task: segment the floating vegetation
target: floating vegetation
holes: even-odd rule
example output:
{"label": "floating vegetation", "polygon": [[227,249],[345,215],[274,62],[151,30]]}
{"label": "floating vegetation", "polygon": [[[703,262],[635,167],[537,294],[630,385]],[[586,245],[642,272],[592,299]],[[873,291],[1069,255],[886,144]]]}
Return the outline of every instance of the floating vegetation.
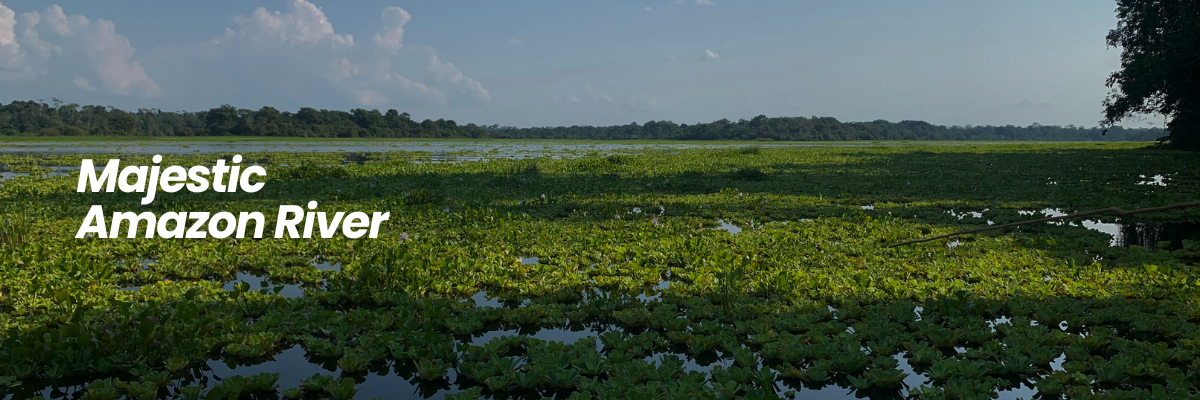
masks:
{"label": "floating vegetation", "polygon": [[[51,174],[44,166],[78,166],[81,154],[0,154],[5,170],[29,173],[0,183],[0,398],[137,399],[168,398],[765,398],[980,399],[993,398],[1185,398],[1197,392],[1200,340],[1199,210],[1189,209],[1052,224],[1035,224],[888,249],[890,243],[1061,213],[1112,207],[1131,209],[1194,201],[1200,155],[1121,144],[969,144],[868,147],[643,149],[552,158],[525,143],[519,160],[438,148],[430,152],[481,158],[433,163],[429,152],[354,149],[340,152],[252,151],[241,155],[268,170],[260,193],[162,193],[151,210],[252,212],[316,200],[331,212],[375,208],[393,215],[374,240],[74,238],[88,207],[139,210],[138,193],[76,193],[77,174]],[[168,164],[194,165],[233,154],[208,148],[201,153],[166,156]],[[1140,171],[1161,173],[1167,185],[1144,185]],[[146,162],[152,154],[123,155],[123,162]]]}

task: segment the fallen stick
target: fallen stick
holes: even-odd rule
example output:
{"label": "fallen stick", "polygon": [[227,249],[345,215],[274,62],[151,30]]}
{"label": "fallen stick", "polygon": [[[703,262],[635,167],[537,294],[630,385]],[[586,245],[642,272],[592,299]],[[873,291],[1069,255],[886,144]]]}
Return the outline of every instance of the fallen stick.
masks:
{"label": "fallen stick", "polygon": [[1163,206],[1131,210],[1127,211],[1116,207],[1095,210],[1079,213],[1011,223],[956,232],[949,234],[927,238],[907,241],[887,246],[890,248],[911,244],[926,242],[949,237],[1017,226],[1065,219],[1099,214],[1112,213],[1119,215],[1128,215],[1162,211],[1200,206],[1200,201]]}

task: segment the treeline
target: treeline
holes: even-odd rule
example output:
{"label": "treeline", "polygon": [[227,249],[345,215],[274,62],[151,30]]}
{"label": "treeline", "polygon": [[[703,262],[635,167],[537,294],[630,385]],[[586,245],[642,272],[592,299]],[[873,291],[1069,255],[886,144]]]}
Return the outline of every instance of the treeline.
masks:
{"label": "treeline", "polygon": [[0,135],[13,136],[238,136],[352,138],[480,138],[613,140],[618,139],[831,141],[860,140],[983,140],[1074,141],[1153,141],[1167,134],[1162,129],[1113,127],[1104,135],[1102,129],[1071,126],[940,126],[921,121],[902,121],[842,122],[830,117],[758,117],[748,120],[730,121],[726,119],[692,125],[663,121],[607,126],[542,127],[524,128],[460,124],[446,119],[414,121],[408,113],[360,109],[345,111],[302,108],[296,113],[265,107],[258,110],[241,109],[227,105],[198,112],[167,112],[156,109],[140,109],[135,112],[94,105],[65,104],[55,99],[51,104],[35,101],[14,101],[6,105],[0,104]]}

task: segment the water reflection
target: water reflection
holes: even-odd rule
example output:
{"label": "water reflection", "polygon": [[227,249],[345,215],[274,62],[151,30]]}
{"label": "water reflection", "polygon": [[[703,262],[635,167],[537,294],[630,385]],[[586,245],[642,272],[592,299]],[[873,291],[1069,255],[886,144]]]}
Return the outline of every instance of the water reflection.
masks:
{"label": "water reflection", "polygon": [[317,269],[321,271],[341,271],[342,265],[341,263],[336,263],[329,261],[314,262],[310,264]]}
{"label": "water reflection", "polygon": [[1150,249],[1178,250],[1184,247],[1184,241],[1200,241],[1200,223],[1164,223],[1160,224],[1142,223],[1119,224],[1119,234],[1114,236],[1114,245],[1126,247],[1135,245]]}
{"label": "water reflection", "polygon": [[[330,375],[340,378],[347,375],[335,364],[328,368],[309,359],[300,345],[295,345],[269,358],[265,361],[249,365],[238,365],[211,359],[206,365],[213,378],[208,381],[207,387],[211,388],[218,380],[234,375],[246,377],[265,372],[280,373],[279,391],[300,387],[300,381],[308,378],[315,374]],[[359,389],[353,398],[358,399],[385,398],[440,398],[447,394],[457,393],[457,389],[440,389],[412,383],[415,378],[406,379],[398,370],[395,374],[390,367],[375,371],[363,376],[355,376]],[[397,370],[404,369],[400,365]]]}
{"label": "water reflection", "polygon": [[15,177],[29,176],[29,173],[4,171],[0,173],[0,181],[4,181],[10,179],[17,178]]}
{"label": "water reflection", "polygon": [[296,298],[304,295],[303,289],[297,284],[275,284],[271,282],[265,277],[244,272],[240,272],[233,281],[228,282],[223,286],[223,290],[229,291],[233,291],[239,283],[247,283],[249,286],[249,290],[255,290],[260,291],[265,290],[267,294],[277,293],[286,298]]}
{"label": "water reflection", "polygon": [[477,307],[486,307],[501,308],[505,306],[503,304],[498,297],[494,297],[489,295],[486,291],[480,291],[471,297],[471,299]]}
{"label": "water reflection", "polygon": [[514,329],[486,332],[477,337],[472,338],[470,345],[478,346],[482,346],[495,339],[504,337],[515,336],[523,334],[531,338],[540,340],[561,342],[567,344],[575,343],[581,339],[592,339],[599,346],[598,332],[589,327],[585,327],[578,330],[572,330],[568,328],[560,328],[538,329],[532,332],[522,332],[521,329]]}
{"label": "water reflection", "polygon": [[[210,389],[223,380],[233,376],[250,377],[264,372],[279,373],[279,391],[300,387],[300,382],[316,374],[331,376],[338,379],[349,377],[356,381],[356,399],[381,398],[438,398],[461,391],[456,369],[451,368],[445,379],[431,382],[422,381],[416,377],[410,360],[404,359],[376,362],[367,372],[355,374],[342,371],[333,360],[320,358],[308,353],[299,345],[291,345],[275,354],[251,360],[241,359],[212,359],[186,376],[174,380],[166,389],[175,395],[182,386],[195,385]],[[793,391],[796,399],[852,399],[856,398],[897,399],[911,397],[913,388],[931,384],[932,380],[926,373],[918,373],[908,360],[908,352],[901,352],[890,356],[896,361],[896,368],[906,374],[901,388],[884,390],[858,390],[839,377],[814,385],[786,380],[775,382],[775,390],[780,396]],[[481,346],[500,337],[523,335],[535,339],[572,344],[584,339],[596,341],[597,350],[604,351],[598,336],[609,330],[620,331],[615,325],[578,328],[531,329],[528,333],[521,328],[486,332],[470,340],[470,345]],[[696,356],[668,351],[653,351],[641,360],[654,365],[677,365],[683,371],[710,374],[717,368],[730,368],[736,363],[723,350]],[[1034,397],[1037,391],[1026,381],[1018,381],[995,392],[994,397],[1003,400]],[[82,388],[79,384],[72,386],[52,386],[32,393],[24,392],[20,398],[41,394],[48,398],[80,399]],[[1062,353],[1052,361],[1050,371],[1062,371],[1066,356]],[[995,324],[1012,323],[1008,317],[997,317]],[[958,346],[959,358],[968,350]],[[754,369],[769,368],[764,364],[758,363]],[[918,307],[913,311],[919,315],[922,310]],[[11,394],[3,399],[15,398]],[[267,398],[277,398],[270,393]]]}
{"label": "water reflection", "polygon": [[[1061,226],[1080,226],[1087,229],[1107,234],[1111,237],[1110,245],[1114,247],[1121,247],[1138,246],[1149,249],[1178,250],[1184,248],[1184,241],[1200,241],[1200,223],[1183,222],[1177,223],[1160,223],[1122,222],[1118,217],[1111,222],[1106,222],[1096,219],[1079,221],[1079,222],[1063,220],[1046,222],[1049,224]],[[1048,217],[1057,217],[1069,214],[1059,209],[1046,208],[1040,211],[1017,211],[1021,215],[1035,215],[1039,213]]]}
{"label": "water reflection", "polygon": [[76,165],[53,165],[48,167],[51,171],[45,174],[46,177],[69,176],[73,172],[80,171],[82,166]]}
{"label": "water reflection", "polygon": [[1167,186],[1167,178],[1160,174],[1148,177],[1145,175],[1138,175],[1142,180],[1137,183],[1139,185],[1162,186]]}
{"label": "water reflection", "polygon": [[718,219],[719,227],[714,229],[723,230],[735,235],[741,232],[743,229],[725,221],[722,219]]}

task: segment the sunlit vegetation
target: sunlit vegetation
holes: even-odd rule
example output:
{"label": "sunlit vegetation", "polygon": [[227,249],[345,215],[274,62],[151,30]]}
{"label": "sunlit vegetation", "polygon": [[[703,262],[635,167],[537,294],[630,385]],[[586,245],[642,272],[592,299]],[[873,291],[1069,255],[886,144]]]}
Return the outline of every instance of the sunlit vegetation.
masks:
{"label": "sunlit vegetation", "polygon": [[[1200,280],[1196,236],[1160,246],[1112,246],[1112,236],[1074,224],[1035,225],[895,248],[885,246],[909,239],[1031,218],[1028,211],[1079,211],[1105,207],[1140,208],[1196,200],[1200,155],[1130,144],[1017,145],[695,149],[433,164],[425,153],[243,153],[246,162],[267,166],[267,186],[258,193],[164,193],[150,206],[140,206],[140,194],[76,193],[77,173],[52,177],[50,165],[79,165],[79,156],[0,155],[0,166],[30,174],[0,181],[0,389],[20,399],[44,394],[72,398],[353,398],[372,376],[398,376],[415,387],[394,396],[470,398],[779,398],[823,390],[877,399],[990,399],[1002,390],[1036,390],[1042,398],[1195,398],[1200,377]],[[128,211],[263,211],[316,199],[324,210],[392,212],[378,239],[252,240],[74,239],[90,204]],[[215,377],[213,364],[259,365],[287,351],[298,351],[321,372],[283,380],[277,371]],[[1179,210],[1102,223],[1200,223],[1200,210]],[[208,156],[166,156],[165,164],[192,165],[216,160]],[[123,164],[146,163],[150,156],[122,156]],[[262,277],[262,284],[236,283],[250,276]]]}

